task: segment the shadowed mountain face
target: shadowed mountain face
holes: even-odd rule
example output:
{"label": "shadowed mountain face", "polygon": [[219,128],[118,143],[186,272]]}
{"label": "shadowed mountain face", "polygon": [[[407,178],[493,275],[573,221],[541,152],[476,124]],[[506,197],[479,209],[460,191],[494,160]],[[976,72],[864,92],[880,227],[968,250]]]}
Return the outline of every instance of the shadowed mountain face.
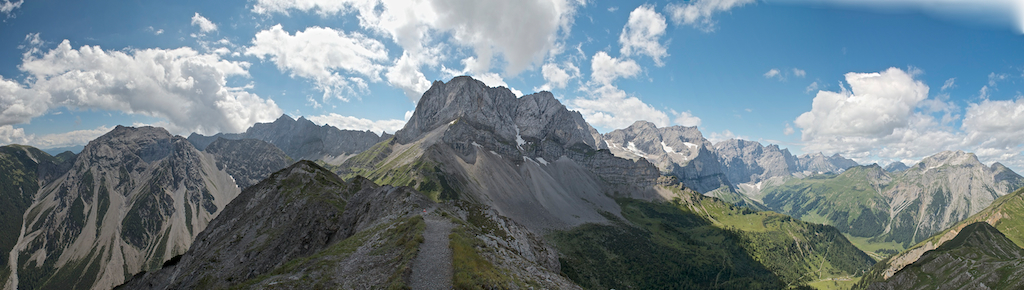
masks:
{"label": "shadowed mountain face", "polygon": [[183,138],[171,135],[164,129],[151,127],[133,128],[119,126],[110,132],[90,142],[75,160],[69,171],[40,188],[26,212],[24,225],[8,269],[18,278],[9,280],[6,288],[32,289],[71,288],[108,288],[121,283],[127,276],[139,271],[158,267],[165,260],[184,251],[192,243],[193,237],[201,231],[239,191],[229,175],[215,166],[213,157],[197,150]]}
{"label": "shadowed mountain face", "polygon": [[321,160],[333,164],[339,164],[351,155],[359,153],[382,141],[389,139],[391,135],[385,133],[381,137],[369,131],[342,130],[329,125],[317,126],[312,122],[302,117],[296,120],[286,115],[283,115],[275,121],[270,123],[259,123],[255,124],[243,133],[233,134],[220,133],[213,136],[205,136],[194,133],[187,138],[198,149],[203,150],[219,138],[236,140],[241,139],[255,139],[265,141],[279,148],[294,160]]}
{"label": "shadowed mountain face", "polygon": [[1024,286],[1024,250],[987,222],[976,222],[963,227],[955,237],[933,250],[927,252],[913,263],[905,267],[883,282],[872,283],[867,289],[1019,289]]}
{"label": "shadowed mountain face", "polygon": [[[408,187],[379,186],[364,178],[354,178],[351,183],[343,181],[327,170],[309,161],[300,161],[247,189],[228,205],[220,217],[214,220],[184,255],[167,263],[158,271],[138,274],[121,289],[263,288],[312,289],[367,289],[375,287],[402,288],[409,287],[411,273],[422,269],[414,268],[413,260],[427,249],[421,249],[428,225],[423,217],[456,226],[450,236],[442,236],[451,243],[455,285],[475,285],[491,288],[520,288],[526,285],[556,289],[574,289],[574,285],[545,267],[550,267],[553,253],[519,226],[469,206],[441,206]],[[496,238],[479,239],[474,236],[485,230]],[[435,261],[427,266],[437,266],[445,261]]]}
{"label": "shadowed mountain face", "polygon": [[0,146],[0,267],[0,285],[6,284],[9,280],[11,274],[9,254],[18,241],[25,211],[31,206],[35,195],[40,186],[66,173],[74,163],[76,155],[66,152],[55,157],[33,147],[16,145]]}
{"label": "shadowed mountain face", "polygon": [[215,157],[218,170],[223,170],[232,176],[239,188],[243,189],[255,184],[267,177],[272,173],[287,166],[293,162],[282,150],[262,140],[250,139],[235,140],[219,138],[205,148],[205,152]]}

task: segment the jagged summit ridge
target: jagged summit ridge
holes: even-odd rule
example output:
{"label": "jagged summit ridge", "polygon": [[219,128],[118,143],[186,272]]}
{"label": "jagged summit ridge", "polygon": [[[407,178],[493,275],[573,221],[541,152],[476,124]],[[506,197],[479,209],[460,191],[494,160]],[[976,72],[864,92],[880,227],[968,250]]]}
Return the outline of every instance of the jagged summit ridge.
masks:
{"label": "jagged summit ridge", "polygon": [[428,133],[443,126],[467,126],[468,131],[477,132],[487,132],[486,136],[451,136],[470,142],[475,141],[479,144],[485,143],[502,143],[499,153],[529,150],[524,145],[550,140],[566,147],[585,146],[594,149],[604,148],[599,133],[587,123],[578,112],[568,110],[549,92],[541,92],[517,98],[511,91],[504,87],[488,87],[482,82],[466,76],[454,78],[447,83],[437,81],[424,93],[412,116],[405,126],[395,134],[397,141],[402,144],[410,143],[421,138]]}
{"label": "jagged summit ridge", "polygon": [[719,162],[719,156],[715,153],[711,143],[703,137],[700,131],[695,127],[675,126],[659,128],[653,123],[645,121],[638,121],[626,128],[613,131],[603,135],[604,141],[612,153],[619,157],[630,159],[644,158],[653,163],[664,173],[672,174],[679,178],[681,182],[701,193],[706,193],[724,186],[732,187]]}
{"label": "jagged summit ridge", "polygon": [[285,114],[270,123],[257,123],[250,127],[244,133],[232,134],[219,133],[212,136],[205,136],[193,132],[187,139],[197,148],[203,150],[210,144],[220,138],[235,140],[244,139],[255,139],[265,141],[279,148],[294,160],[321,160],[334,164],[339,164],[352,155],[357,154],[380,142],[391,138],[390,134],[385,133],[379,136],[371,131],[344,130],[328,125],[319,126],[304,117],[294,119]]}

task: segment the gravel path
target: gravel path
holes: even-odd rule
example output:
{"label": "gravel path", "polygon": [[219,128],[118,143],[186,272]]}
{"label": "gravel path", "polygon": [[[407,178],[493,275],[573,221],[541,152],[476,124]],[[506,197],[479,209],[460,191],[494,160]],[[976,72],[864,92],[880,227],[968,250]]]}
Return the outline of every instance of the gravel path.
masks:
{"label": "gravel path", "polygon": [[449,245],[449,235],[454,225],[447,219],[430,214],[423,214],[426,225],[424,233],[424,241],[420,247],[419,252],[412,264],[411,289],[452,289],[452,255]]}

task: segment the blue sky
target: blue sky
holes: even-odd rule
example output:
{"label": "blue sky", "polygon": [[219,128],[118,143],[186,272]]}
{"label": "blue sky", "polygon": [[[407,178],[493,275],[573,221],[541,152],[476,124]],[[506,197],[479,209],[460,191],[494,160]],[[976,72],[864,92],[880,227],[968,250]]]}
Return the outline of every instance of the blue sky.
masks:
{"label": "blue sky", "polygon": [[395,132],[403,125],[420,94],[434,81],[466,74],[493,86],[504,85],[521,94],[550,89],[568,108],[579,111],[602,133],[645,119],[661,126],[696,126],[713,142],[735,137],[782,145],[796,153],[839,153],[863,163],[913,162],[943,150],[975,151],[985,163],[1001,162],[1018,171],[1024,168],[1024,35],[1024,4],[1011,0],[910,0],[888,1],[811,0],[709,0],[656,2],[544,0],[522,1],[409,0],[100,1],[0,0],[0,143],[20,143],[45,148],[81,145],[119,125],[158,125],[176,134],[239,132],[256,122],[272,121],[283,113],[349,129]]}

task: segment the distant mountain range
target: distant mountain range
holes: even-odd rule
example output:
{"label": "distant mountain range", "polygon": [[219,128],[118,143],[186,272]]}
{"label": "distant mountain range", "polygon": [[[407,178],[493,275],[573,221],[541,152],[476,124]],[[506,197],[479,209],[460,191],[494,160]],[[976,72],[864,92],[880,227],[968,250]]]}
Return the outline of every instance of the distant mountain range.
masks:
{"label": "distant mountain range", "polygon": [[[0,219],[1,281],[6,289],[104,289],[119,285],[125,289],[240,288],[616,288],[740,288],[767,289],[815,287],[840,280],[850,285],[866,272],[860,287],[919,286],[923,276],[935,274],[928,261],[964,260],[979,253],[996,257],[951,270],[1004,269],[1017,252],[1001,236],[1019,246],[1024,237],[1014,230],[1020,192],[1007,194],[1024,184],[1024,178],[998,163],[986,167],[968,152],[942,152],[913,165],[861,166],[839,155],[808,154],[797,157],[779,146],[734,139],[712,144],[695,127],[658,127],[643,121],[603,135],[547,92],[517,97],[504,87],[493,88],[467,76],[432,83],[403,129],[393,135],[344,130],[284,116],[271,123],[260,123],[240,134],[173,136],[159,127],[119,127],[89,143],[78,155],[68,152],[55,156],[28,146],[0,146]],[[1016,272],[999,270],[998,281],[1012,281]],[[962,231],[970,222],[985,220],[994,227],[974,226]]]}

